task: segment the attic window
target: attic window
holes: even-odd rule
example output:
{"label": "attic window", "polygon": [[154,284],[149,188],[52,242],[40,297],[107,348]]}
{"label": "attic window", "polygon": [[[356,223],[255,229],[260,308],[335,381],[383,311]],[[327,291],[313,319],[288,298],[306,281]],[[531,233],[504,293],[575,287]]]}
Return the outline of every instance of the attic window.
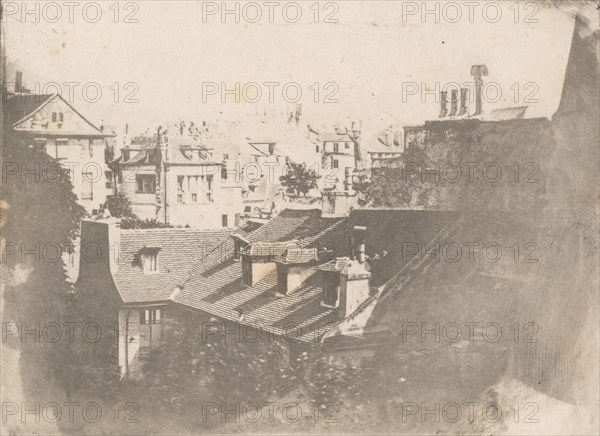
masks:
{"label": "attic window", "polygon": [[335,272],[331,273],[327,273],[324,278],[323,283],[323,304],[329,307],[337,307],[338,303],[339,287],[339,274]]}
{"label": "attic window", "polygon": [[145,248],[142,252],[140,256],[141,263],[144,274],[151,274],[158,273],[158,254],[159,248]]}

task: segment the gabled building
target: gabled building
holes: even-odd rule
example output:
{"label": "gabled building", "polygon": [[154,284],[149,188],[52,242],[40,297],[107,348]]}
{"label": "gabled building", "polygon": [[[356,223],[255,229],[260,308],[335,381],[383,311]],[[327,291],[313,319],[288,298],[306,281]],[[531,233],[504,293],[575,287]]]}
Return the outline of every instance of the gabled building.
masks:
{"label": "gabled building", "polygon": [[[111,172],[105,162],[106,139],[112,136],[96,126],[79,112],[59,94],[32,94],[28,92],[9,93],[4,108],[4,124],[16,146],[30,146],[39,148],[58,161],[65,170],[69,170],[71,181],[79,202],[89,213],[101,207],[106,201],[107,196],[112,193],[106,176]],[[26,91],[18,84],[16,88],[21,91]]]}
{"label": "gabled building", "polygon": [[133,212],[143,219],[156,219],[161,222],[177,226],[187,226],[206,229],[225,228],[232,228],[240,225],[240,216],[243,210],[240,185],[226,184],[222,176],[222,162],[215,157],[214,151],[205,144],[200,135],[172,135],[159,130],[155,137],[137,137],[132,139],[130,145],[122,149],[119,163],[119,190],[125,193],[131,201]]}
{"label": "gabled building", "polygon": [[[132,375],[140,359],[152,359],[152,345],[157,338],[168,341],[169,324],[193,317],[194,326],[221,325],[252,330],[266,340],[280,344],[282,364],[289,365],[298,353],[308,352],[314,347],[335,353],[337,340],[352,339],[358,349],[372,346],[360,333],[371,319],[371,314],[384,298],[397,298],[402,284],[424,264],[419,252],[447,236],[458,214],[454,212],[415,210],[354,210],[346,217],[327,218],[318,210],[285,210],[260,228],[248,233],[214,233],[183,229],[139,230],[135,231],[119,230],[117,222],[89,221],[82,222],[82,245],[95,244],[103,248],[121,246],[121,253],[113,260],[106,258],[91,262],[81,259],[81,270],[77,286],[83,296],[92,295],[98,307],[111,308],[113,318],[119,321],[119,336],[130,339],[120,341],[119,364],[123,375]],[[127,331],[130,322],[153,326]],[[408,243],[420,249],[407,252],[404,245]]]}

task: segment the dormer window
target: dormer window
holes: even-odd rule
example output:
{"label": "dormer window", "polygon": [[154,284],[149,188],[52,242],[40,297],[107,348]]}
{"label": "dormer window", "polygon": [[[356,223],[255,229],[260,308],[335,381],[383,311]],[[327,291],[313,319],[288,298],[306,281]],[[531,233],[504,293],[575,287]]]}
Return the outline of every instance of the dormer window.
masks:
{"label": "dormer window", "polygon": [[140,253],[140,258],[141,264],[144,274],[153,274],[158,273],[158,256],[159,248],[146,248]]}
{"label": "dormer window", "polygon": [[324,274],[323,285],[323,305],[334,308],[338,306],[339,296],[340,280],[338,272],[329,272]]}

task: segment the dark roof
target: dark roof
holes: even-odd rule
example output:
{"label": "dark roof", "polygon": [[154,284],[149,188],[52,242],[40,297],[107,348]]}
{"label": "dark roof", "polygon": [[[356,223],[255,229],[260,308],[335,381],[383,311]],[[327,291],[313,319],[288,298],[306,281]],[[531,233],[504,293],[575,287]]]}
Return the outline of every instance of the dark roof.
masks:
{"label": "dark roof", "polygon": [[[325,323],[331,327],[340,322],[336,311],[320,305],[322,291],[319,274],[313,274],[298,288],[289,295],[278,296],[276,290],[276,271],[272,271],[254,286],[245,286],[242,282],[242,264],[229,257],[222,262],[222,253],[233,248],[233,241],[226,243],[227,248],[197,264],[184,284],[183,290],[172,298],[177,303],[200,310],[218,317],[250,325],[257,324],[276,333],[287,324],[288,335],[310,341],[325,333]],[[324,248],[333,249],[336,256],[351,256],[350,235],[356,225],[367,226],[366,242],[367,254],[373,257],[386,251],[386,255],[379,260],[371,260],[369,267],[372,275],[371,286],[381,286],[393,277],[411,259],[403,257],[402,242],[425,244],[432,240],[457,214],[439,211],[359,210],[351,212],[350,217],[336,218],[323,218],[319,210],[286,210],[247,237],[252,242],[266,243],[295,241],[299,248]],[[244,317],[242,321],[239,317],[240,310]]]}
{"label": "dark roof", "polygon": [[10,127],[27,116],[33,113],[48,102],[54,95],[52,94],[16,94],[9,97],[5,103],[4,110],[4,114],[6,126]]}
{"label": "dark roof", "polygon": [[37,132],[36,133],[55,136],[62,135],[80,135],[92,137],[111,137],[115,135],[104,133],[90,121],[79,112],[66,100],[59,94],[16,94],[9,97],[6,102],[4,110],[5,122],[7,127],[15,127],[16,124],[24,122],[48,103],[60,100],[67,106],[91,128],[86,131],[71,131],[50,129]]}
{"label": "dark roof", "polygon": [[335,257],[349,257],[353,255],[350,245],[350,236],[355,226],[363,226],[367,227],[365,242],[366,253],[372,274],[371,286],[378,287],[384,284],[403,268],[412,258],[414,244],[421,248],[430,241],[457,216],[458,212],[452,212],[432,210],[394,210],[361,209],[352,211],[349,217],[333,231],[320,240],[321,244],[335,250]]}
{"label": "dark roof", "polygon": [[[274,333],[307,341],[318,341],[328,330],[341,322],[336,310],[320,305],[322,292],[320,275],[315,268],[307,280],[289,294],[281,297],[277,292],[277,273],[274,269],[252,287],[242,284],[242,263],[233,259],[234,240],[226,231],[211,232],[188,229],[155,229],[151,230],[123,230],[121,237],[121,255],[115,280],[125,303],[141,303],[169,301],[224,319],[261,327]],[[383,286],[411,260],[403,251],[403,243],[417,244],[421,248],[439,234],[458,214],[453,212],[421,210],[355,210],[347,217],[330,218],[323,217],[320,210],[285,210],[261,227],[245,236],[252,246],[265,247],[277,247],[294,244],[290,252],[314,259],[315,251],[319,256],[315,264],[328,261],[334,257],[351,257],[350,238],[355,226],[366,226],[365,243],[372,288]],[[148,247],[158,251],[158,274],[145,274],[139,264],[139,253]],[[323,265],[319,268],[338,272],[350,264],[347,260],[339,259]],[[288,250],[278,253],[287,258]]]}
{"label": "dark roof", "polygon": [[275,261],[285,264],[300,264],[314,262],[319,261],[320,258],[318,250],[315,248],[310,248],[288,247],[282,254],[275,259]]}
{"label": "dark roof", "polygon": [[[218,247],[225,240],[229,238],[229,233],[225,231],[202,231],[194,229],[174,228],[164,229],[121,230],[120,249],[120,256],[118,264],[118,272],[113,276],[124,303],[160,301],[167,300],[174,291],[186,278],[189,270],[205,256]],[[139,253],[145,248],[153,248],[158,249],[158,274],[144,274],[139,258]]]}

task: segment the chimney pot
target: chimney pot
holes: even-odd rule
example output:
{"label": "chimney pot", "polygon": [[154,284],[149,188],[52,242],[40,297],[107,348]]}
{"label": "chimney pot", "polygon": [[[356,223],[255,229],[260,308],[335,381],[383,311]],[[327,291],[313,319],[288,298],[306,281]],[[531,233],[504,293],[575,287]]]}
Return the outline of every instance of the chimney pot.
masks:
{"label": "chimney pot", "polygon": [[467,112],[467,104],[468,92],[468,88],[461,88],[461,103],[460,110],[458,114],[460,116],[465,115]]}
{"label": "chimney pot", "polygon": [[447,92],[445,91],[441,91],[440,96],[440,102],[441,104],[440,113],[439,117],[442,118],[446,117],[448,113],[447,106]]}
{"label": "chimney pot", "polygon": [[451,93],[451,109],[449,115],[450,116],[454,116],[457,114],[458,96],[458,91],[456,90],[452,90]]}

